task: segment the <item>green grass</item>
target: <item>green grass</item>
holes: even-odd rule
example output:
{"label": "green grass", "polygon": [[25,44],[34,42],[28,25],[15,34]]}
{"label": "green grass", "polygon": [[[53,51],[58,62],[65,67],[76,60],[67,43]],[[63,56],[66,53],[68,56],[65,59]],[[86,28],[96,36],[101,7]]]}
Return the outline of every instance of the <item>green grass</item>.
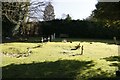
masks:
{"label": "green grass", "polygon": [[[34,47],[38,45],[42,45],[44,46],[32,49],[32,53],[30,56],[26,57],[17,58],[4,55],[2,55],[2,63],[1,67],[3,68],[3,78],[46,78],[69,78],[77,80],[81,79],[80,80],[97,78],[97,80],[102,77],[105,78],[116,78],[115,75],[115,71],[117,70],[117,66],[111,66],[111,64],[116,64],[120,61],[108,61],[111,56],[118,56],[118,46],[110,43],[115,43],[111,40],[110,39],[107,43],[107,40],[90,40],[90,41],[86,39],[87,40],[77,39],[69,39],[73,41],[71,44],[70,42],[64,43],[59,39],[60,40],[55,40],[55,42],[41,43],[31,43],[17,42],[7,43],[1,44],[0,48],[3,50],[0,52],[13,52],[13,54],[19,52],[26,52],[27,48],[30,47]],[[84,46],[84,51],[83,55],[79,55],[73,56],[71,55],[80,54],[80,49],[76,50],[70,50],[73,48],[77,45],[79,44],[79,43]],[[15,50],[11,50],[11,47],[17,49]]]}

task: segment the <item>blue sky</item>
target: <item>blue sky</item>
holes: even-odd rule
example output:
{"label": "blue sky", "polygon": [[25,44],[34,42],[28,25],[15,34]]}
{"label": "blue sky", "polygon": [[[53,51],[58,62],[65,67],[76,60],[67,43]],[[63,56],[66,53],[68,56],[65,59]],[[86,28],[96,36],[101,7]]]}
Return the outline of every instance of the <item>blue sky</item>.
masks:
{"label": "blue sky", "polygon": [[82,19],[80,20],[87,18],[89,15],[90,17],[90,15],[95,8],[95,3],[96,5],[98,1],[96,0],[52,0],[53,3],[52,3],[54,7],[55,13],[55,18],[62,18],[67,14],[71,14],[69,15],[73,18],[71,19]]}

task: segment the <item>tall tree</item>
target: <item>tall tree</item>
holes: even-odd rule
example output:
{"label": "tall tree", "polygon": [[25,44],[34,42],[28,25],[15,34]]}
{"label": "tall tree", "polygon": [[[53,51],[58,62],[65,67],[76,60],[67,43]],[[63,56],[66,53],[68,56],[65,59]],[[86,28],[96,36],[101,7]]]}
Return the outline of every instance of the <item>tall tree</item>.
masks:
{"label": "tall tree", "polygon": [[54,8],[51,3],[50,1],[47,6],[45,8],[43,18],[44,21],[49,21],[55,19]]}
{"label": "tall tree", "polygon": [[104,20],[102,19],[106,20],[104,19],[109,20],[120,20],[120,14],[119,16],[120,12],[120,2],[98,2],[98,4],[96,4],[96,10],[93,11],[94,15],[94,17],[98,19],[101,19]]}
{"label": "tall tree", "polygon": [[98,4],[96,6],[96,10],[93,11],[93,19],[94,17],[96,21],[99,21],[103,23],[105,28],[109,31],[113,33],[109,35],[113,35],[113,38],[115,36],[120,37],[119,35],[120,33],[120,2],[98,2]]}
{"label": "tall tree", "polygon": [[[6,23],[7,24],[8,22],[9,25],[6,25],[9,30],[10,28],[10,27],[14,25],[16,27],[12,27],[13,31],[19,28],[17,27],[20,25],[20,21],[24,20],[25,18],[25,16],[27,12],[28,8],[27,7],[29,3],[30,2],[2,2],[2,15],[3,29],[4,29]],[[6,30],[2,30],[4,31]]]}
{"label": "tall tree", "polygon": [[113,26],[114,25],[119,26],[120,24],[120,2],[98,2],[96,5],[96,10],[94,10],[92,16],[93,14],[93,17],[95,20],[104,22],[107,27]]}
{"label": "tall tree", "polygon": [[[12,29],[12,31],[13,35],[17,34],[19,30],[21,24],[23,28],[22,29],[23,32],[25,32],[25,28],[27,27],[24,26],[27,21],[25,21],[31,17],[31,15],[29,14],[36,13],[39,11],[41,11],[39,10],[41,9],[37,10],[39,6],[40,7],[45,5],[45,2],[39,2],[33,1],[31,2],[2,2],[2,21],[4,26],[3,29],[4,33],[8,32],[7,31],[7,27],[8,28]],[[5,23],[6,24],[9,23],[10,25],[6,25],[6,29],[5,27]],[[10,28],[10,27],[12,23],[12,26],[14,27]]]}

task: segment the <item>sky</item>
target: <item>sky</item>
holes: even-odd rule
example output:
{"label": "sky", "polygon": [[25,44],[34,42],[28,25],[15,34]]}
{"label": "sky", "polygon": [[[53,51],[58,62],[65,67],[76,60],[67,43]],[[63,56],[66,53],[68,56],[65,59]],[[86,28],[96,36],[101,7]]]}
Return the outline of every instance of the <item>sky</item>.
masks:
{"label": "sky", "polygon": [[[31,0],[31,3],[33,1],[37,2],[42,1],[46,1],[47,2],[51,1],[52,4],[54,8],[55,18],[56,19],[64,19],[68,13],[72,18],[72,19],[77,20],[78,19],[82,20],[87,18],[87,17],[91,15],[93,10],[97,8],[95,6],[98,2],[98,0]],[[38,15],[34,14],[34,16],[39,17],[40,17],[40,12]],[[38,19],[41,20],[43,19]]]}
{"label": "sky", "polygon": [[60,19],[66,17],[64,16],[68,14],[73,18],[71,19],[76,19],[74,20],[79,19],[81,20],[87,18],[89,15],[90,17],[90,15],[95,8],[96,10],[95,5],[95,3],[96,5],[98,1],[96,0],[52,0],[52,5],[54,6],[55,18],[59,18]]}

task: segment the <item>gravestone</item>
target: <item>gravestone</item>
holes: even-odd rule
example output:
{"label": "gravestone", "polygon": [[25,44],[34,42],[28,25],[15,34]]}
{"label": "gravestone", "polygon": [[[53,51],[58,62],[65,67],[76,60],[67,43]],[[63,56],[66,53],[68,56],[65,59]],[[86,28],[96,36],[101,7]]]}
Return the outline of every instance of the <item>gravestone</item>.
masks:
{"label": "gravestone", "polygon": [[52,36],[51,34],[51,40],[55,39],[54,38],[53,34]]}
{"label": "gravestone", "polygon": [[42,36],[41,40],[42,44],[44,40]]}
{"label": "gravestone", "polygon": [[53,35],[53,36],[55,40],[55,32]]}
{"label": "gravestone", "polygon": [[113,37],[114,43],[117,44],[117,42],[116,37]]}
{"label": "gravestone", "polygon": [[48,42],[50,42],[50,37],[48,37]]}

